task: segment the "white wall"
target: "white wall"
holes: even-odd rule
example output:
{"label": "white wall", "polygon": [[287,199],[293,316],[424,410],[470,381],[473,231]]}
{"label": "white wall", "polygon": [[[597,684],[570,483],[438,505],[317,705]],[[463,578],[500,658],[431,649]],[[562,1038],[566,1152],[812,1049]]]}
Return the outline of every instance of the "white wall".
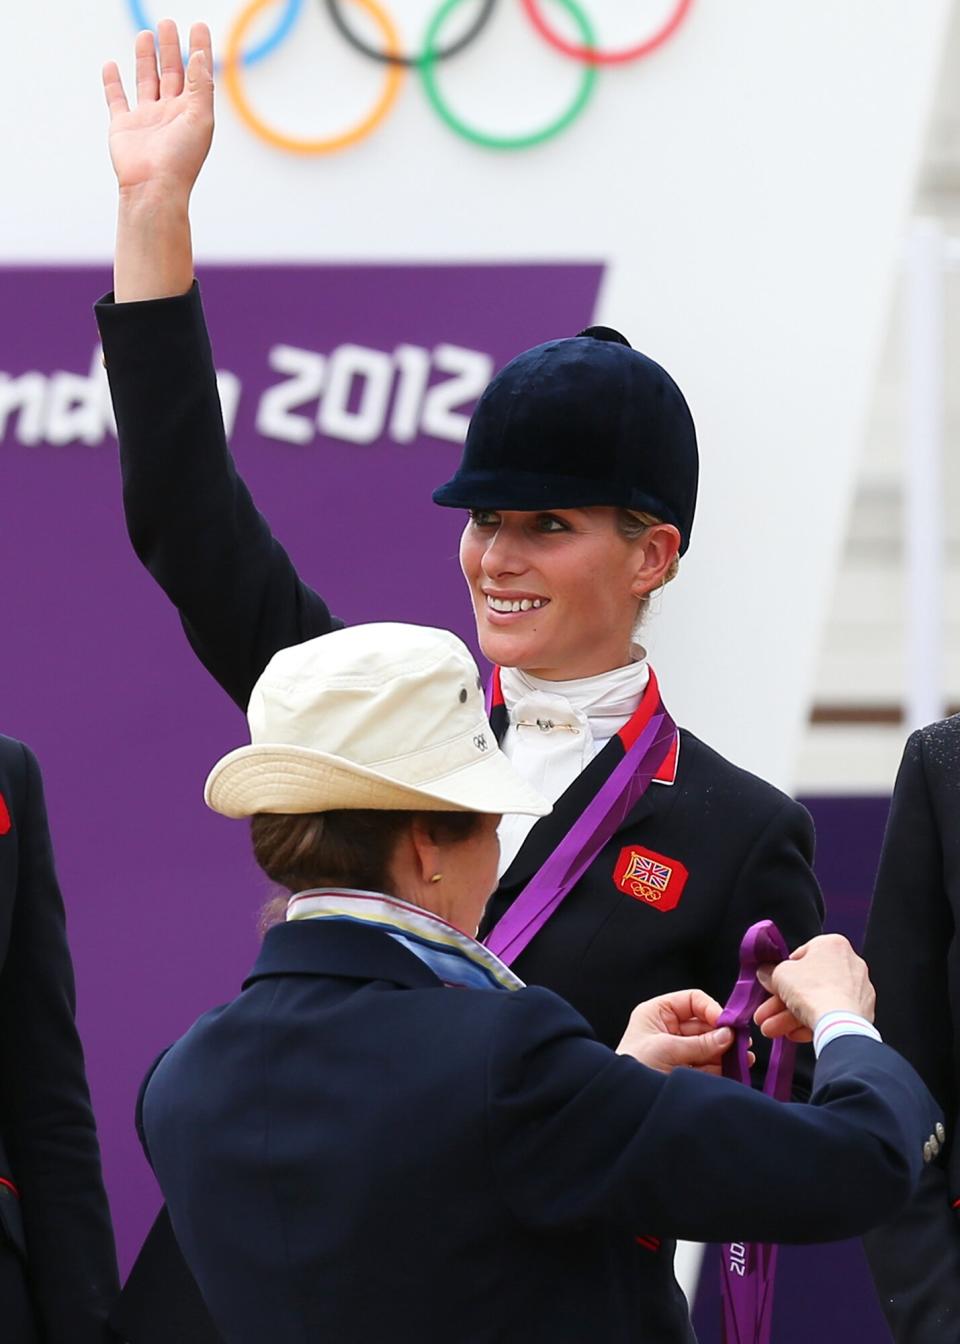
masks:
{"label": "white wall", "polygon": [[[882,324],[949,7],[947,0],[697,0],[679,35],[650,61],[602,73],[592,106],[571,131],[543,149],[508,156],[470,147],[438,124],[413,78],[387,124],[365,144],[336,158],[290,158],[256,141],[240,126],[221,89],[216,144],[196,198],[195,237],[202,259],[600,259],[610,266],[599,314],[673,371],[694,408],[703,454],[701,507],[692,549],[679,580],[664,596],[649,641],[673,712],[720,749],[789,787],[811,684],[817,637],[837,555]],[[0,219],[0,260],[100,260],[110,252],[113,199],[97,70],[103,58],[129,56],[132,29],[125,0],[97,0],[95,8],[50,0],[9,18],[0,106],[7,192]],[[533,36],[518,2],[501,4],[484,39],[441,74],[460,113],[502,129],[527,125],[563,103],[579,72]],[[256,106],[295,132],[328,132],[358,114],[380,75],[332,36],[318,0],[308,0],[293,40],[248,78]],[[600,35],[623,40],[668,3],[583,0]],[[205,16],[221,38],[237,8],[216,0],[197,11],[178,0],[167,12],[180,21]],[[420,33],[434,0],[390,0],[391,13],[407,33]]]}

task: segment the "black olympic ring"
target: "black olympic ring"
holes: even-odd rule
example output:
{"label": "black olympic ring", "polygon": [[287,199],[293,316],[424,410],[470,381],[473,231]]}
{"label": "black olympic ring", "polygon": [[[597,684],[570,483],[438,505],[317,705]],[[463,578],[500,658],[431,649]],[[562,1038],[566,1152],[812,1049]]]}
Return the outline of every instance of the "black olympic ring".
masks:
{"label": "black olympic ring", "polygon": [[[424,64],[425,53],[415,56],[389,53],[370,45],[353,31],[343,13],[341,0],[323,0],[333,24],[349,45],[362,54],[382,63],[410,68],[417,68]],[[493,14],[496,0],[483,0],[479,13],[468,30],[448,46],[437,50],[432,54],[431,63],[442,61],[457,55],[470,45],[480,36]]]}

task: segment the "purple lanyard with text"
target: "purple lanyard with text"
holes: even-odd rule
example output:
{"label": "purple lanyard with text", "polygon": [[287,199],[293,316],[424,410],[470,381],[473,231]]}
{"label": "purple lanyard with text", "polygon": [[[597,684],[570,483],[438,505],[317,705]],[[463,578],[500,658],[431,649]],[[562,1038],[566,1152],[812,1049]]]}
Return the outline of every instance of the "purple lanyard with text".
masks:
{"label": "purple lanyard with text", "polygon": [[[676,740],[677,728],[659,697],[653,672],[641,709],[650,716],[621,759],[565,835],[484,940],[485,946],[509,967],[562,903],[566,896],[622,824],[666,760]],[[492,680],[487,692],[487,707],[490,712],[494,684]]]}
{"label": "purple lanyard with text", "polygon": [[[777,1245],[734,1242],[722,1246],[721,1276],[724,1344],[770,1344],[772,1321],[773,1291],[777,1252]],[[759,966],[779,963],[789,957],[788,947],[773,921],[764,920],[749,927],[740,945],[740,975],[716,1026],[730,1026],[735,1032],[735,1043],[723,1058],[723,1075],[750,1086],[749,1053],[752,1016],[768,996],[755,975]],[[763,1087],[764,1094],[781,1101],[789,1100],[797,1046],[783,1037],[774,1042]]]}

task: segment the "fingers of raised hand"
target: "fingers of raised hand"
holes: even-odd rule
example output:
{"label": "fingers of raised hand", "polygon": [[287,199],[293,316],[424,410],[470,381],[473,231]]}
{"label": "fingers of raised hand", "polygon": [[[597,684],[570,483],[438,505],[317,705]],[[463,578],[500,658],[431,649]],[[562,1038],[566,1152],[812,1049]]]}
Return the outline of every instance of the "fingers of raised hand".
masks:
{"label": "fingers of raised hand", "polygon": [[105,96],[111,119],[116,115],[128,111],[129,107],[117,64],[112,61],[106,63],[103,68],[102,75]]}
{"label": "fingers of raised hand", "polygon": [[159,84],[154,35],[148,30],[143,30],[137,34],[135,43],[136,82],[138,103],[157,100],[159,94]]}
{"label": "fingers of raised hand", "polygon": [[203,119],[212,119],[213,111],[213,62],[212,47],[209,29],[206,24],[193,24],[190,36],[190,55],[186,71],[186,89],[195,113]]}
{"label": "fingers of raised hand", "polygon": [[159,60],[159,97],[166,98],[179,96],[183,89],[183,65],[178,30],[174,21],[166,19],[159,22],[157,26],[157,48]]}
{"label": "fingers of raised hand", "polygon": [[212,48],[212,41],[209,27],[206,23],[198,22],[191,26],[189,38],[189,50],[191,57],[196,52],[200,52],[203,56],[207,71],[212,72],[213,63]]}

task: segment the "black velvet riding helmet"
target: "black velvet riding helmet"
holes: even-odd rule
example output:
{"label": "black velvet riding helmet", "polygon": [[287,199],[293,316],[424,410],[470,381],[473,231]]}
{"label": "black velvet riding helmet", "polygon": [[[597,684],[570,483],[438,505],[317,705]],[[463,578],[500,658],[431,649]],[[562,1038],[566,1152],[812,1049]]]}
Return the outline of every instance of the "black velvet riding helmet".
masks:
{"label": "black velvet riding helmet", "polygon": [[631,347],[621,334],[607,327],[590,327],[575,337],[550,341],[523,352],[506,365],[487,386],[470,421],[460,466],[453,478],[432,493],[436,504],[461,508],[534,510],[602,505],[624,507],[651,514],[679,528],[682,555],[688,547],[695,509],[698,477],[698,454],[694,422],[681,391],[662,367]]}

